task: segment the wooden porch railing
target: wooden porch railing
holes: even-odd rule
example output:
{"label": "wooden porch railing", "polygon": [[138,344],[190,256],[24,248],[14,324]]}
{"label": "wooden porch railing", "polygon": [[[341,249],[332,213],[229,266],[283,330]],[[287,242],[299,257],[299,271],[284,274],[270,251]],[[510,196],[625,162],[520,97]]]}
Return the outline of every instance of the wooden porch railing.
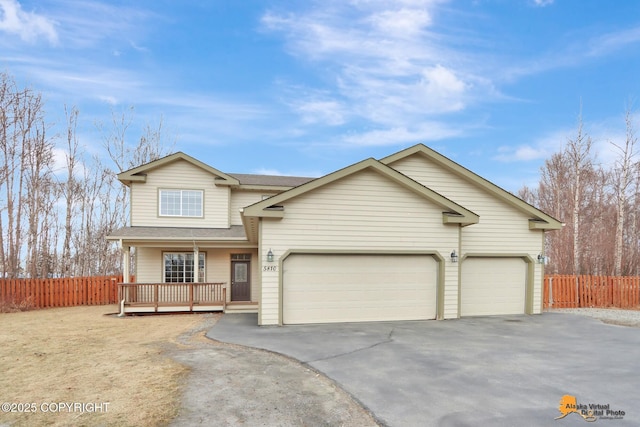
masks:
{"label": "wooden porch railing", "polygon": [[195,307],[205,307],[218,308],[222,310],[226,307],[226,282],[213,282],[209,283],[118,283],[118,298],[120,302],[124,299],[125,307],[153,307],[157,313],[159,307],[188,307],[189,311],[193,311]]}

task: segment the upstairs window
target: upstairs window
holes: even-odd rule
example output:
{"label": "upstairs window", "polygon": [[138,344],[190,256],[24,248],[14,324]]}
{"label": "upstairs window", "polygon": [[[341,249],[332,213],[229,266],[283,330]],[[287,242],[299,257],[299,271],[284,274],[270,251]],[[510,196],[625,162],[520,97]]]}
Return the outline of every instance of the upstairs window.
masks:
{"label": "upstairs window", "polygon": [[203,190],[160,190],[159,195],[160,202],[159,205],[159,216],[188,217],[203,217]]}

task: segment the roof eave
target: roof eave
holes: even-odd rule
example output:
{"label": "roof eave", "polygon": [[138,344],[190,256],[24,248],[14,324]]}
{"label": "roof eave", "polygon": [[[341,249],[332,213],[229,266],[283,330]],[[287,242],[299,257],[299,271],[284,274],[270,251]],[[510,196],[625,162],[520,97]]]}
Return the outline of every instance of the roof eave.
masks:
{"label": "roof eave", "polygon": [[289,186],[281,185],[271,185],[249,184],[245,184],[235,185],[227,182],[223,182],[217,183],[216,181],[216,185],[221,186],[229,186],[239,190],[250,191],[274,191],[281,192],[293,189],[293,187]]}
{"label": "roof eave", "polygon": [[258,242],[259,238],[259,217],[250,217],[243,215],[244,209],[240,209],[241,218],[246,235],[248,241],[253,242]]}
{"label": "roof eave", "polygon": [[155,236],[151,237],[147,236],[134,236],[111,235],[106,237],[107,240],[118,241],[134,241],[157,242],[167,241],[176,242],[180,241],[191,242],[195,240],[199,242],[222,242],[231,241],[235,242],[240,241],[247,241],[246,237],[223,237],[219,238],[201,237],[196,236],[192,237],[171,237]]}
{"label": "roof eave", "polygon": [[464,227],[475,224],[479,223],[479,216],[475,214],[469,214],[463,215],[458,213],[452,212],[443,212],[443,224],[458,224]]}
{"label": "roof eave", "polygon": [[555,221],[549,222],[537,219],[529,219],[529,230],[538,230],[549,231],[562,229],[563,224]]}

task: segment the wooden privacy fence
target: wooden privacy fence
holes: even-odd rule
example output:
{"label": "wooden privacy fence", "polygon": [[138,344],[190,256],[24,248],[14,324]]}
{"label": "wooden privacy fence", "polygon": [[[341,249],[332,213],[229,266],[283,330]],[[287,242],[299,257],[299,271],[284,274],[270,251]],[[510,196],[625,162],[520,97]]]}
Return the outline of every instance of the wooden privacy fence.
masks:
{"label": "wooden privacy fence", "polygon": [[635,308],[640,306],[640,277],[598,276],[546,275],[544,281],[544,308],[579,308],[598,307]]}
{"label": "wooden privacy fence", "polygon": [[97,277],[56,278],[46,279],[0,279],[0,303],[22,305],[27,308],[69,307],[73,306],[114,304],[118,302],[118,283],[122,281],[122,276],[101,276]]}

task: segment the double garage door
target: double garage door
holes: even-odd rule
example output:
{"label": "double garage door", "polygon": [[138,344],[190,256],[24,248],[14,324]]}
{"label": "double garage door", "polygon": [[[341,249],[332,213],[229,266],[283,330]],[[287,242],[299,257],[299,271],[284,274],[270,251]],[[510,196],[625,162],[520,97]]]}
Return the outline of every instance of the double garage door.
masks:
{"label": "double garage door", "polygon": [[283,323],[289,324],[375,321],[398,320],[414,320],[435,319],[437,303],[437,263],[432,256],[424,255],[404,255],[296,254],[292,254],[283,262]]}
{"label": "double garage door", "polygon": [[[433,257],[426,255],[402,255],[292,254],[283,263],[283,323],[290,324],[435,319],[437,307],[437,277],[438,265]],[[461,264],[460,316],[508,315],[525,313],[527,265],[522,258],[466,258]]]}

